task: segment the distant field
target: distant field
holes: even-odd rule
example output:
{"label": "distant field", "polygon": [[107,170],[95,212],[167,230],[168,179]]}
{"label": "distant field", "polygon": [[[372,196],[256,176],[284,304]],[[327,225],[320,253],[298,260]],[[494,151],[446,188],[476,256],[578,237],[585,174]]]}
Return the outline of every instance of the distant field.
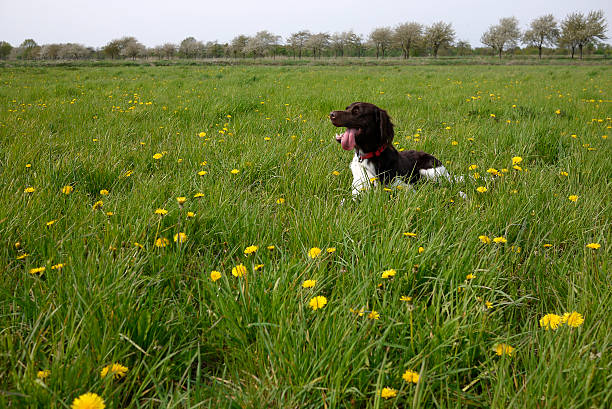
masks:
{"label": "distant field", "polygon": [[[135,67],[0,68],[0,408],[66,408],[82,393],[96,392],[110,408],[432,408],[606,408],[612,403],[612,281],[610,262],[612,183],[612,66],[512,67],[508,66],[278,67],[216,66]],[[422,184],[414,191],[373,189],[356,202],[350,201],[350,153],[341,150],[327,115],[357,100],[375,103],[388,111],[395,125],[397,149],[427,150],[441,159],[452,173],[473,176],[462,185]],[[316,296],[325,297],[327,304],[313,311]],[[305,280],[317,281],[304,289]]]}

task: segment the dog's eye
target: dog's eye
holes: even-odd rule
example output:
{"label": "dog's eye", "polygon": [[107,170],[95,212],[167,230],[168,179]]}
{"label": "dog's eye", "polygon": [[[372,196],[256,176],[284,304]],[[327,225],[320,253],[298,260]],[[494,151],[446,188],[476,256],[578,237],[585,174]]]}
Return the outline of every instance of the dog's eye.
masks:
{"label": "dog's eye", "polygon": [[353,114],[357,114],[359,112],[359,108],[358,106],[354,106],[351,111]]}

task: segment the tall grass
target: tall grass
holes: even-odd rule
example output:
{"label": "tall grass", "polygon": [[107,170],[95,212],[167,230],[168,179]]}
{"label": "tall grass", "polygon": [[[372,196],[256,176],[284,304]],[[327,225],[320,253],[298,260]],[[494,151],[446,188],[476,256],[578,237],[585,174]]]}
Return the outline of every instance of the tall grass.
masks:
{"label": "tall grass", "polygon": [[[610,67],[220,67],[139,67],[12,68],[0,70],[0,347],[0,407],[69,407],[75,397],[91,390],[101,396],[110,407],[266,407],[291,408],[473,407],[604,408],[611,403],[610,211],[611,193],[610,102]],[[339,149],[327,114],[354,101],[368,101],[387,109],[395,124],[397,148],[426,150],[441,158],[452,174],[481,175],[461,185],[420,184],[414,191],[373,189],[354,202],[350,200],[350,154]],[[583,325],[547,330],[538,323],[546,313],[582,313]],[[101,369],[116,362],[129,368],[124,378],[100,377]],[[325,296],[329,303],[314,312],[308,305],[313,296]],[[421,374],[417,384],[405,382],[401,376],[408,368]],[[495,354],[498,343],[513,346],[512,356]],[[478,236],[503,237],[506,243],[483,243]],[[383,386],[398,390],[395,398],[381,398]],[[247,276],[233,277],[232,267],[244,264]],[[381,272],[395,268],[396,276],[382,280]],[[323,249],[318,258],[307,257],[312,247]],[[183,244],[172,240],[181,231],[188,236]],[[259,249],[247,257],[243,250],[253,244]],[[159,237],[169,240],[165,248],[154,245]],[[313,288],[301,287],[306,279],[317,280]],[[513,168],[512,157],[521,157],[520,170]],[[222,272],[219,281],[211,281],[212,270]],[[39,370],[51,370],[45,379],[36,378]],[[67,184],[75,188],[69,195],[61,192]],[[30,274],[37,267],[45,267],[43,274]],[[187,196],[184,208],[175,200]],[[489,167],[500,173],[488,178]]]}

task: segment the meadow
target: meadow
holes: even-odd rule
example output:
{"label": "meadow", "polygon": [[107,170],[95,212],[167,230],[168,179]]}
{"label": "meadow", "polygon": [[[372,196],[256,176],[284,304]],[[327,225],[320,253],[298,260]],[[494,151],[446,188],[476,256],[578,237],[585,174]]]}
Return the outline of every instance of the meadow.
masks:
{"label": "meadow", "polygon": [[[85,408],[74,400],[87,392],[96,393],[109,408],[603,408],[612,403],[612,323],[610,258],[612,185],[611,114],[612,66],[426,66],[278,67],[238,66],[114,67],[17,67],[0,69],[0,408]],[[373,102],[388,111],[394,123],[396,148],[424,150],[440,158],[451,173],[467,176],[465,184],[421,183],[414,191],[377,187],[350,201],[350,154],[339,147],[328,114],[355,101]]]}

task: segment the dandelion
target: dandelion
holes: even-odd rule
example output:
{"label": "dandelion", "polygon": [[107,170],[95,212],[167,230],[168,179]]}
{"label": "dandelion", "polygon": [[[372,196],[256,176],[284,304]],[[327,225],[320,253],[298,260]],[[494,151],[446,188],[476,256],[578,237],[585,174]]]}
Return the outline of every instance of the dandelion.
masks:
{"label": "dandelion", "polygon": [[105,407],[104,401],[101,397],[94,393],[88,392],[76,398],[71,405],[71,409],[104,409]]}
{"label": "dandelion", "polygon": [[308,252],[308,257],[311,257],[309,258],[314,259],[320,255],[321,251],[321,249],[317,247],[312,247]]}
{"label": "dandelion", "polygon": [[408,296],[404,296],[406,295],[400,297],[400,301],[406,302],[410,302],[412,301],[412,297]]}
{"label": "dandelion", "polygon": [[200,192],[197,193],[193,195],[195,196],[192,197],[196,198],[200,198],[204,197],[204,194]]}
{"label": "dandelion", "polygon": [[586,247],[594,250],[598,249],[602,246],[598,243],[590,243],[586,245]]}
{"label": "dandelion", "polygon": [[57,263],[59,264],[52,265],[51,268],[53,270],[57,270],[62,269],[65,265],[65,263]]}
{"label": "dandelion", "polygon": [[517,165],[523,161],[523,158],[518,156],[516,156],[512,158],[512,165]]}
{"label": "dandelion", "polygon": [[485,301],[485,305],[487,309],[491,309],[493,306],[493,304],[489,301]]}
{"label": "dandelion", "polygon": [[139,249],[144,249],[144,246],[141,244],[137,242],[134,242],[134,246]]}
{"label": "dandelion", "polygon": [[334,247],[330,247],[326,249],[326,252],[331,254],[332,253],[336,252],[336,248]]}
{"label": "dandelion", "polygon": [[23,254],[22,254],[16,257],[16,260],[20,260],[24,259],[30,255],[26,253],[25,253]]}
{"label": "dandelion", "polygon": [[507,242],[507,239],[501,236],[499,237],[495,237],[493,240],[494,243],[498,243],[498,244],[502,243],[502,244]]}
{"label": "dandelion", "polygon": [[249,255],[256,252],[258,250],[258,246],[252,245],[250,246],[249,246],[244,250],[244,254],[247,255]]}
{"label": "dandelion", "polygon": [[513,352],[516,349],[511,346],[507,344],[501,343],[502,344],[497,344],[494,346],[494,350],[496,354],[496,355],[500,356],[505,355],[512,356]]}
{"label": "dandelion", "polygon": [[183,243],[187,240],[187,236],[185,233],[181,232],[180,232],[174,235],[174,242],[178,242],[179,244]]}
{"label": "dandelion", "polygon": [[392,269],[382,271],[381,278],[386,279],[392,277],[396,275],[396,270]]}
{"label": "dandelion", "polygon": [[381,397],[387,399],[398,396],[397,395],[397,390],[388,387],[384,387],[381,392]]}
{"label": "dandelion", "polygon": [[35,188],[33,187],[26,187],[24,190],[25,193],[33,193],[35,190]]}
{"label": "dandelion", "polygon": [[170,243],[168,239],[163,237],[161,237],[156,239],[155,243],[154,243],[156,247],[161,248],[165,247],[166,246]]}
{"label": "dandelion", "polygon": [[154,212],[156,214],[162,216],[166,215],[169,212],[165,209],[161,208],[157,208]]}
{"label": "dandelion", "polygon": [[30,269],[29,272],[32,276],[33,275],[37,274],[42,275],[42,274],[46,269],[46,267],[42,266],[44,267],[39,267]]}
{"label": "dandelion", "polygon": [[574,327],[578,327],[582,325],[584,321],[583,315],[579,313],[575,311],[571,313],[565,313],[561,319],[561,323],[565,323],[569,326]]}
{"label": "dandelion", "polygon": [[276,201],[277,204],[281,204],[285,203],[285,199],[283,198],[278,198]]}
{"label": "dandelion", "polygon": [[406,382],[411,383],[417,384],[419,380],[420,377],[418,373],[414,371],[410,370],[406,370],[402,377]]}
{"label": "dandelion", "polygon": [[207,174],[207,171],[201,170],[203,171],[199,171],[198,174],[199,176],[203,176]]}
{"label": "dandelion", "polygon": [[232,275],[236,277],[242,277],[247,274],[247,270],[245,266],[242,264],[240,264],[232,268]]}
{"label": "dandelion", "polygon": [[499,175],[499,171],[497,169],[493,168],[488,168],[486,172],[493,175]]}
{"label": "dandelion", "polygon": [[560,115],[561,114],[561,110],[559,109],[558,108],[555,112],[555,114]]}
{"label": "dandelion", "polygon": [[125,376],[128,370],[128,368],[118,363],[113,363],[115,364],[109,365],[107,366],[102,369],[100,374],[102,378],[105,378],[108,374],[112,375],[114,379],[119,379]]}
{"label": "dandelion", "polygon": [[308,279],[310,280],[306,280],[302,283],[302,287],[305,288],[311,288],[315,286],[316,284],[316,280],[314,280]]}
{"label": "dandelion", "polygon": [[469,165],[468,170],[470,170],[470,171],[478,169],[478,165],[474,164],[470,164],[472,165]]}
{"label": "dandelion", "polygon": [[258,264],[253,267],[253,271],[256,271],[254,272],[261,270],[264,266],[264,264]]}
{"label": "dandelion", "polygon": [[380,315],[377,311],[373,310],[368,314],[368,318],[374,320],[378,320],[380,316]]}
{"label": "dandelion", "polygon": [[267,248],[270,252],[271,251],[275,250],[275,246],[274,245],[271,245],[267,246]]}
{"label": "dandelion", "polygon": [[553,329],[551,330],[556,330],[558,326],[562,325],[561,319],[562,321],[562,317],[556,314],[546,314],[546,315],[542,317],[539,321],[540,326],[545,328],[546,330]]}
{"label": "dandelion", "polygon": [[405,232],[402,234],[406,237],[416,237],[417,235],[416,233],[412,232]]}
{"label": "dandelion", "polygon": [[103,201],[99,200],[100,201],[96,201],[92,207],[92,208],[94,211],[102,208],[103,206]]}
{"label": "dandelion", "polygon": [[420,246],[422,247],[418,247],[418,253],[420,254],[424,252],[425,251],[424,247]]}
{"label": "dandelion", "polygon": [[109,191],[105,189],[101,189],[103,190],[100,190],[100,195],[104,196],[109,195]]}
{"label": "dandelion", "polygon": [[202,138],[205,137],[206,137],[206,132],[201,132],[197,135]]}
{"label": "dandelion", "polygon": [[51,373],[51,371],[49,370],[39,370],[37,373],[37,378],[42,380],[44,381]]}
{"label": "dandelion", "polygon": [[568,176],[568,172],[564,171],[561,171],[560,174],[562,176],[566,176],[566,177]]}
{"label": "dandelion", "polygon": [[488,189],[487,188],[483,186],[480,186],[475,189],[480,193],[484,193],[488,191]]}
{"label": "dandelion", "polygon": [[215,282],[220,279],[222,275],[221,272],[217,271],[211,271],[210,275],[210,279],[214,282]]}
{"label": "dandelion", "polygon": [[157,153],[153,155],[153,159],[158,160],[162,158],[163,156],[163,154],[161,153]]}
{"label": "dandelion", "polygon": [[51,221],[46,222],[46,226],[49,227],[53,225],[57,220],[55,219],[53,220],[49,220]]}
{"label": "dandelion", "polygon": [[326,297],[322,296],[316,296],[309,301],[309,305],[312,309],[313,311],[319,309],[323,308],[327,303],[327,301]]}
{"label": "dandelion", "polygon": [[340,172],[334,170],[333,172],[332,170],[332,175],[337,176],[341,175],[340,174]]}
{"label": "dandelion", "polygon": [[569,200],[573,202],[577,202],[577,201],[579,197],[578,195],[570,195],[568,198]]}
{"label": "dandelion", "polygon": [[63,187],[61,191],[63,194],[68,195],[73,192],[74,189],[73,186],[69,185],[67,185]]}
{"label": "dandelion", "polygon": [[190,211],[188,211],[186,215],[187,215],[188,218],[193,218],[195,217],[195,213]]}
{"label": "dandelion", "polygon": [[475,276],[477,275],[475,275],[471,273],[470,273],[466,275],[466,280],[471,280],[477,277]]}
{"label": "dandelion", "polygon": [[234,175],[239,173],[240,171],[237,169],[233,169],[229,172],[233,174],[234,174]]}

